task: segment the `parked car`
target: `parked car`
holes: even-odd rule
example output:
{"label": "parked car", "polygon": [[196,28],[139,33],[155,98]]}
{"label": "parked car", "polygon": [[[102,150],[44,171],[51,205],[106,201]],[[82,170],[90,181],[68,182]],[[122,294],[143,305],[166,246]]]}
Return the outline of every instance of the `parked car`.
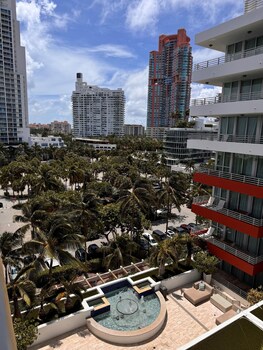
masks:
{"label": "parked car", "polygon": [[191,231],[197,231],[201,228],[196,224],[194,223],[189,223],[188,225],[191,229]]}
{"label": "parked car", "polygon": [[93,257],[97,255],[99,247],[98,245],[93,243],[94,244],[90,244],[88,247],[88,253]]}
{"label": "parked car", "polygon": [[164,208],[165,209],[157,209],[156,212],[157,217],[162,217],[167,215],[168,211],[168,210]]}
{"label": "parked car", "polygon": [[148,241],[151,246],[156,246],[157,244],[156,240],[155,240],[151,234],[152,233],[145,232],[142,234],[142,238],[143,237]]}
{"label": "parked car", "polygon": [[0,202],[0,208],[3,208],[3,204],[4,203]]}
{"label": "parked car", "polygon": [[148,240],[142,237],[141,236],[139,243],[140,247],[144,250],[147,250],[147,252],[150,248],[150,244]]}
{"label": "parked car", "polygon": [[192,228],[190,228],[192,227],[186,224],[181,224],[180,227],[184,229],[186,232],[190,233]]}
{"label": "parked car", "polygon": [[186,233],[185,229],[181,227],[176,227],[175,230],[175,232],[179,234],[183,234]]}
{"label": "parked car", "polygon": [[176,232],[175,234],[175,231],[168,229],[166,232],[167,237],[172,238],[174,235],[175,237]]}
{"label": "parked car", "polygon": [[88,255],[84,248],[78,248],[75,252],[75,258],[81,261],[82,262],[84,262],[86,259],[87,261]]}
{"label": "parked car", "polygon": [[153,231],[153,236],[156,237],[157,240],[162,241],[166,239],[167,237],[165,233],[162,231],[157,229]]}

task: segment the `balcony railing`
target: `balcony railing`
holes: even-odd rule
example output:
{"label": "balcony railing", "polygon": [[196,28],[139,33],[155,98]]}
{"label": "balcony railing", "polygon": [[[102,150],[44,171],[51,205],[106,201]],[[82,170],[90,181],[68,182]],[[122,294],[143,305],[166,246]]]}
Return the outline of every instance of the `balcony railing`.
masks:
{"label": "balcony railing", "polygon": [[216,58],[201,62],[194,65],[194,71],[196,71],[200,70],[219,65],[244,58],[257,55],[263,53],[263,45],[255,48],[245,50],[241,52],[230,54],[226,54],[225,56],[221,56]]}
{"label": "balcony railing", "polygon": [[229,142],[244,143],[259,144],[263,144],[263,137],[261,136],[257,137],[254,135],[243,135],[223,134],[219,134],[219,135],[215,133],[207,134],[198,134],[192,133],[188,135],[188,140],[192,139],[197,140],[203,140],[216,141]]}
{"label": "balcony railing", "polygon": [[214,104],[219,103],[233,102],[242,101],[247,101],[258,100],[263,99],[263,91],[256,91],[258,92],[241,93],[237,94],[233,94],[229,96],[224,96],[221,94],[211,97],[200,98],[194,99],[191,102],[191,106],[202,106]]}
{"label": "balcony railing", "polygon": [[259,92],[241,93],[235,94],[229,95],[231,96],[219,94],[213,97],[202,98],[198,99],[193,99],[191,102],[191,106],[200,106],[213,104],[222,103],[232,102],[243,101],[247,101],[254,100],[263,99],[263,91],[257,91]]}
{"label": "balcony railing", "polygon": [[263,6],[263,0],[245,0],[245,13],[255,10]]}
{"label": "balcony railing", "polygon": [[248,176],[244,175],[227,172],[217,170],[206,168],[201,168],[201,167],[195,172],[199,173],[203,173],[209,175],[227,179],[244,183],[259,186],[263,186],[263,179],[255,177]]}
{"label": "balcony railing", "polygon": [[249,255],[248,253],[244,252],[241,250],[237,249],[229,244],[223,241],[221,241],[217,239],[214,237],[209,237],[205,240],[207,241],[218,247],[231,254],[249,263],[254,265],[259,263],[263,261],[263,255],[255,256]]}
{"label": "balcony railing", "polygon": [[198,196],[200,197],[195,197],[193,200],[193,204],[194,204],[206,207],[211,210],[213,210],[217,212],[222,214],[240,221],[246,222],[248,224],[258,227],[262,227],[263,225],[263,219],[258,219],[248,215],[249,214],[245,214],[225,208],[218,207],[218,206],[213,203],[211,206],[208,203],[210,196]]}

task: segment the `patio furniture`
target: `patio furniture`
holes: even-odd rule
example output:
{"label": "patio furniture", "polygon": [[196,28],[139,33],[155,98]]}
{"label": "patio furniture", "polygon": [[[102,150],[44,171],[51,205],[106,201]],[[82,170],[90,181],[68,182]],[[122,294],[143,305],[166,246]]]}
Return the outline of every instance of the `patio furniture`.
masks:
{"label": "patio furniture", "polygon": [[[184,297],[194,305],[196,306],[197,305],[208,300],[210,300],[209,299],[213,293],[213,287],[202,281],[199,281],[194,284],[192,288],[186,289],[184,291]],[[201,286],[200,284],[201,282]]]}
{"label": "patio furniture", "polygon": [[216,325],[219,325],[236,315],[237,315],[237,312],[233,309],[231,309],[229,310],[223,314],[217,317],[216,320]]}
{"label": "patio furniture", "polygon": [[211,303],[223,312],[225,313],[231,309],[232,307],[232,303],[225,298],[219,294],[215,294],[211,296],[210,301]]}

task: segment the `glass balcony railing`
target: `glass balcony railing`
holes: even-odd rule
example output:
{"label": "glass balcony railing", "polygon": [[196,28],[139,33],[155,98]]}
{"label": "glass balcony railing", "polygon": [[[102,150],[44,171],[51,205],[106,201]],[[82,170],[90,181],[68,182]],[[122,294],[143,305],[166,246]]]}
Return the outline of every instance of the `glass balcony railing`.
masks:
{"label": "glass balcony railing", "polygon": [[192,139],[197,140],[201,140],[218,141],[227,142],[246,143],[259,144],[263,144],[263,136],[247,135],[243,135],[223,134],[202,134],[197,134],[199,135],[192,133],[194,134],[189,134],[188,139],[188,140]]}
{"label": "glass balcony railing", "polygon": [[256,91],[258,92],[240,93],[236,94],[226,95],[219,94],[213,97],[209,97],[196,99],[191,100],[191,106],[199,106],[215,104],[220,103],[234,102],[241,101],[246,101],[263,99],[263,91]]}
{"label": "glass balcony railing", "polygon": [[259,263],[263,261],[263,255],[256,256],[249,253],[241,250],[233,244],[227,242],[223,240],[219,240],[219,239],[213,236],[206,238],[206,242],[207,241],[227,252],[249,263],[254,265]]}
{"label": "glass balcony railing", "polygon": [[219,65],[227,63],[233,61],[257,55],[263,53],[263,45],[252,49],[248,49],[241,52],[230,54],[226,54],[225,56],[221,56],[216,58],[201,62],[194,65],[194,71],[196,71],[200,70]]}
{"label": "glass balcony railing", "polygon": [[227,216],[237,220],[242,221],[246,223],[254,226],[261,227],[263,226],[263,219],[258,219],[248,214],[250,213],[243,213],[225,208],[224,207],[225,201],[221,200],[218,201],[218,199],[215,201],[219,204],[214,204],[215,200],[213,200],[211,205],[208,203],[210,202],[212,197],[206,196],[198,196],[200,197],[195,197],[193,200],[193,204],[202,206],[215,211],[219,213]]}
{"label": "glass balcony railing", "polygon": [[217,170],[206,168],[202,168],[200,167],[196,172],[218,177],[231,180],[240,182],[253,185],[259,186],[263,186],[263,179],[255,177],[238,174]]}

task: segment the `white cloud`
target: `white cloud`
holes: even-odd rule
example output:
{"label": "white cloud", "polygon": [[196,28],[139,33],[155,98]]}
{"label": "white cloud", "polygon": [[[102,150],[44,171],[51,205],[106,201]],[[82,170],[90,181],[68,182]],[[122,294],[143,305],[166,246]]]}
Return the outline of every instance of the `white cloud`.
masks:
{"label": "white cloud", "polygon": [[95,47],[88,49],[89,52],[100,53],[104,53],[106,57],[111,57],[128,58],[132,58],[136,57],[134,54],[127,50],[128,49],[123,46],[119,45],[107,44],[103,44],[105,45],[99,45]]}
{"label": "white cloud", "polygon": [[94,0],[90,6],[89,7],[89,8],[93,8],[94,6],[98,5],[101,7],[100,20],[100,24],[104,24],[108,17],[109,17],[114,13],[115,13],[124,8],[127,7],[128,3],[129,0]]}
{"label": "white cloud", "polygon": [[134,0],[129,2],[126,14],[126,23],[129,29],[135,31],[143,30],[147,29],[149,33],[156,30],[156,28],[160,15],[174,11],[176,21],[176,14],[182,10],[188,16],[188,20],[192,26],[196,26],[200,25],[200,21],[212,24],[221,16],[222,18],[222,11],[224,10],[226,5],[231,5],[231,10],[228,14],[225,19],[231,18],[242,10],[243,6],[240,1],[232,0],[204,0],[200,1],[188,0]]}
{"label": "white cloud", "polygon": [[191,87],[191,99],[204,98],[217,96],[216,95],[222,91],[221,87],[211,86],[212,87],[203,84],[199,84],[193,83]]}
{"label": "white cloud", "polygon": [[124,89],[126,96],[127,101],[126,106],[126,114],[125,123],[146,124],[147,108],[148,81],[148,66],[142,70],[134,72],[129,74],[124,85]]}
{"label": "white cloud", "polygon": [[160,12],[160,7],[161,1],[157,0],[139,0],[131,3],[127,10],[126,17],[126,23],[131,30],[144,30],[150,28],[154,29],[158,20],[158,16]]}
{"label": "white cloud", "polygon": [[47,96],[43,96],[39,95],[41,96],[36,96],[30,100],[29,106],[31,112],[34,117],[34,122],[46,122],[46,115],[50,115],[49,122],[53,120],[67,120],[72,123],[71,110],[71,99],[70,95]]}
{"label": "white cloud", "polygon": [[206,61],[223,56],[222,52],[205,48],[199,48],[193,50],[193,62],[194,64]]}

